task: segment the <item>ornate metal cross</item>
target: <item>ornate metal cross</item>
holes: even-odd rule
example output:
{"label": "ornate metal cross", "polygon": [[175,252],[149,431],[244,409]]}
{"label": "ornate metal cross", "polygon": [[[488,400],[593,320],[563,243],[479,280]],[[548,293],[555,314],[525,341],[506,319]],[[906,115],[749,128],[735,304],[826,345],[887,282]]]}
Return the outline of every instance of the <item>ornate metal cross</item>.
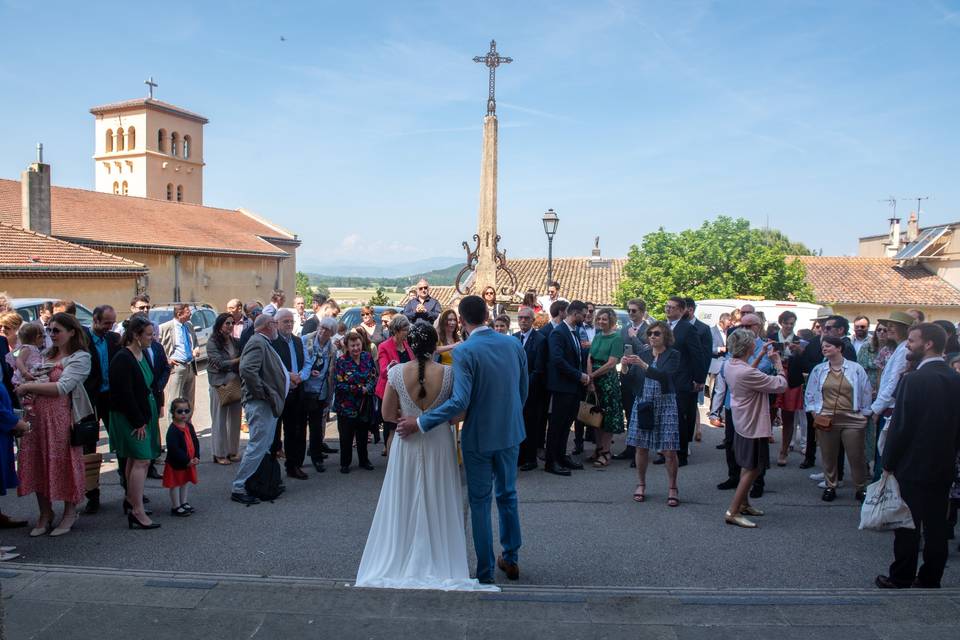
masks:
{"label": "ornate metal cross", "polygon": [[148,86],[149,90],[149,99],[153,99],[154,88],[160,86],[153,80],[152,76],[146,81],[143,83]]}
{"label": "ornate metal cross", "polygon": [[489,93],[487,107],[487,115],[495,115],[495,109],[496,105],[495,98],[495,76],[496,68],[501,64],[506,64],[510,63],[514,60],[509,57],[502,57],[496,50],[496,44],[495,40],[491,40],[489,53],[485,56],[477,56],[472,59],[477,63],[484,63],[489,69]]}

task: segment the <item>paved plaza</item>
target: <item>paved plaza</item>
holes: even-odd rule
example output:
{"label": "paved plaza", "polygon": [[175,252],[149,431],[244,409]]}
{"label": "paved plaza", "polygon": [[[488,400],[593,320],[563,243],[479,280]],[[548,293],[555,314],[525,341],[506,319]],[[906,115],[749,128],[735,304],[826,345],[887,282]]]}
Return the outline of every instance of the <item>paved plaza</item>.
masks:
{"label": "paved plaza", "polygon": [[[722,516],[731,494],[714,488],[725,476],[720,430],[705,428],[703,442],[695,443],[690,465],[680,470],[680,508],[666,507],[666,479],[663,467],[650,467],[646,503],[633,503],[634,471],[623,461],[599,471],[590,467],[566,479],[535,471],[521,474],[518,487],[524,542],[520,555],[521,580],[499,596],[415,594],[357,590],[344,586],[354,579],[386,466],[378,445],[371,448],[376,471],[339,474],[334,458],[323,475],[308,468],[309,480],[286,479],[288,490],[277,502],[245,507],[229,501],[229,484],[235,469],[210,462],[206,377],[200,375],[196,421],[203,451],[199,487],[190,489],[196,515],[183,519],[169,517],[167,494],[158,481],[148,481],[148,493],[162,528],[156,531],[128,531],[120,509],[121,493],[115,472],[106,467],[102,477],[103,507],[99,515],[82,517],[69,536],[29,538],[25,529],[6,532],[1,543],[16,545],[23,557],[0,566],[6,618],[10,638],[61,637],[68,621],[88,631],[71,637],[128,637],[123,624],[102,625],[102,619],[157,620],[152,638],[180,632],[179,625],[161,623],[167,617],[197,620],[196,634],[177,637],[269,637],[287,637],[286,631],[314,629],[314,636],[346,628],[348,637],[377,637],[391,630],[421,630],[418,618],[437,618],[425,637],[480,637],[503,634],[504,627],[483,627],[487,612],[501,611],[506,617],[564,627],[558,637],[697,637],[697,625],[730,625],[729,634],[739,633],[739,624],[779,626],[857,624],[863,632],[844,630],[845,639],[896,637],[869,625],[942,625],[955,636],[960,612],[960,564],[954,542],[941,593],[882,594],[871,588],[874,575],[885,572],[892,557],[892,535],[857,531],[858,506],[848,485],[835,502],[827,505],[793,453],[788,467],[768,471],[766,496],[753,502],[767,512],[753,532],[725,525]],[[35,500],[8,496],[1,501],[4,513],[34,519]],[[824,628],[816,633],[821,638],[840,631]],[[784,631],[783,638],[801,637],[801,631]],[[332,422],[327,434],[335,443],[335,426]]]}

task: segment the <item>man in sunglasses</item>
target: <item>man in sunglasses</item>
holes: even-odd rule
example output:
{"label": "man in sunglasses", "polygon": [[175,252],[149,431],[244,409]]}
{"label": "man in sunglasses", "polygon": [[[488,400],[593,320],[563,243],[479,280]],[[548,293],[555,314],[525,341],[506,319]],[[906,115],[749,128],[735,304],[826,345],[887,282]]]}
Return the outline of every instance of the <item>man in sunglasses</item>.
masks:
{"label": "man in sunglasses", "polygon": [[402,312],[408,319],[412,323],[422,320],[430,324],[434,324],[442,311],[440,303],[430,295],[430,286],[426,279],[421,279],[416,286],[416,297],[407,302]]}

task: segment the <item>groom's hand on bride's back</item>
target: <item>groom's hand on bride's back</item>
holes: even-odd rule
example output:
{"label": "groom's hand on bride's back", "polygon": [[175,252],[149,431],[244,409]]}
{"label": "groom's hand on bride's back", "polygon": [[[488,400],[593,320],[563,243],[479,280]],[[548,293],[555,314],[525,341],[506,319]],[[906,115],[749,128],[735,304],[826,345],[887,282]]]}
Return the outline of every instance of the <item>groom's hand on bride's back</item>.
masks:
{"label": "groom's hand on bride's back", "polygon": [[403,416],[398,420],[396,431],[400,437],[405,438],[420,431],[416,417]]}

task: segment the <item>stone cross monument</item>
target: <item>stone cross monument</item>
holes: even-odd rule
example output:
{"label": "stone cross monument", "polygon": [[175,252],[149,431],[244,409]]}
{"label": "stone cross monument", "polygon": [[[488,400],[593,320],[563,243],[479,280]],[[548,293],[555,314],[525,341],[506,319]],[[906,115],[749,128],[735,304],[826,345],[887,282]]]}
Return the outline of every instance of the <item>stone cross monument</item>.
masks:
{"label": "stone cross monument", "polygon": [[[491,286],[498,291],[498,300],[506,301],[516,293],[516,276],[506,266],[506,255],[497,248],[500,237],[497,232],[498,130],[495,95],[495,73],[498,65],[512,63],[512,58],[500,56],[496,49],[496,41],[491,41],[488,55],[473,57],[474,62],[485,64],[489,69],[489,90],[486,115],[484,120],[480,188],[480,200],[477,233],[474,237],[476,248],[471,252],[468,242],[462,244],[467,253],[467,264],[458,275],[456,285],[459,293],[480,295],[486,287]],[[504,272],[509,283],[497,288],[497,269]],[[472,276],[465,282],[460,281],[472,270]]]}

